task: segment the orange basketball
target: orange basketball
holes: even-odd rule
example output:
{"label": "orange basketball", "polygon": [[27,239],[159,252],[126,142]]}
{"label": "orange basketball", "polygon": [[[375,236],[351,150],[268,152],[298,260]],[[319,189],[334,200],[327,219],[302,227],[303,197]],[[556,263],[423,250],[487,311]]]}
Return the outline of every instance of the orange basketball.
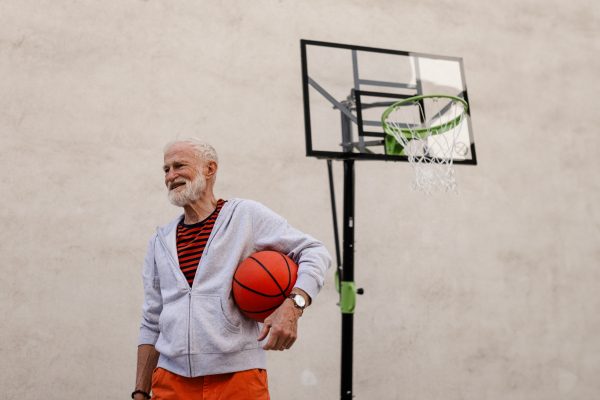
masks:
{"label": "orange basketball", "polygon": [[233,295],[237,304],[245,315],[258,322],[263,322],[274,310],[278,308],[289,295],[296,281],[298,267],[290,258],[281,253],[273,251],[263,251],[254,254],[247,258],[239,265],[233,279]]}

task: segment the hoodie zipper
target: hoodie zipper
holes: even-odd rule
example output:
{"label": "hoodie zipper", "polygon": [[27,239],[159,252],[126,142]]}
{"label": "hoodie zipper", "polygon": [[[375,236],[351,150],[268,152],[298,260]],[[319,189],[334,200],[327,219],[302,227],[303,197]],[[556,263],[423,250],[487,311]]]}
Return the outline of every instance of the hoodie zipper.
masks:
{"label": "hoodie zipper", "polygon": [[[192,375],[191,348],[191,326],[192,322],[191,315],[191,297],[193,286],[196,280],[195,278],[191,288],[188,284],[188,342],[187,340],[188,359],[189,371],[191,377]],[[160,241],[163,247],[174,264],[175,265],[179,265],[173,258],[171,254],[166,245],[164,237],[159,227],[157,227],[157,233]],[[221,216],[221,213],[219,213],[212,230],[211,234],[208,239],[204,251],[206,252],[210,244],[215,233],[215,227],[217,226],[217,222]],[[185,282],[187,283],[187,280],[180,267],[179,270],[183,277]],[[202,263],[203,258],[201,258],[200,262],[197,269],[200,270],[200,266]],[[225,204],[222,206],[225,207]]]}
{"label": "hoodie zipper", "polygon": [[192,375],[191,354],[191,322],[192,324],[191,315],[191,307],[192,309],[191,300],[191,291],[189,291],[188,294],[188,308],[189,312],[188,313],[188,340],[187,345],[188,355],[189,369],[190,376],[194,376]]}
{"label": "hoodie zipper", "polygon": [[[191,377],[192,375],[191,354],[191,322],[192,324],[191,317],[191,288],[188,287],[188,333],[188,339],[187,343],[188,359],[189,371]],[[175,265],[179,265],[173,258],[165,243],[164,237],[162,233],[157,226],[157,233],[160,241],[168,256]],[[183,276],[187,284],[187,281],[183,273],[179,267],[180,272]]]}

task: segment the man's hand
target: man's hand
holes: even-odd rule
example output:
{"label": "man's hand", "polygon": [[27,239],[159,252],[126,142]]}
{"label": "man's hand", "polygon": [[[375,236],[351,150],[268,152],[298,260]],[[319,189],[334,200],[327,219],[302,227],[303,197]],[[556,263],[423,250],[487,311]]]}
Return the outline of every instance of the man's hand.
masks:
{"label": "man's hand", "polygon": [[265,319],[262,330],[257,340],[260,341],[264,340],[270,332],[269,338],[267,342],[263,347],[264,350],[278,350],[282,351],[291,348],[297,337],[297,321],[302,314],[302,310],[296,307],[291,299],[286,299],[281,306],[274,311],[270,316]]}

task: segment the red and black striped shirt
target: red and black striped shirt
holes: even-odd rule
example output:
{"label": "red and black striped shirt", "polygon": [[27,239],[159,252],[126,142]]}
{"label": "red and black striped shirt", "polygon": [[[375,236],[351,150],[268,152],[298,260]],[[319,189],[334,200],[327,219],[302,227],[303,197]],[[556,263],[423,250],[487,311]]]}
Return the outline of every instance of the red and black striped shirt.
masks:
{"label": "red and black striped shirt", "polygon": [[177,228],[177,248],[180,267],[186,278],[190,286],[192,286],[197,269],[204,250],[213,228],[215,222],[222,207],[226,202],[219,198],[215,211],[208,217],[204,220],[198,223],[189,225],[184,224],[182,219]]}

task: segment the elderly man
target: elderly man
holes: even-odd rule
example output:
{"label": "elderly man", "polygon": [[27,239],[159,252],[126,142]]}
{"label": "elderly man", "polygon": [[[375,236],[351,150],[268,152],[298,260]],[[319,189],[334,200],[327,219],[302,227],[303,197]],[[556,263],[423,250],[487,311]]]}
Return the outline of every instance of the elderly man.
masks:
{"label": "elderly man", "polygon": [[[164,160],[165,181],[170,202],[184,209],[184,214],[157,231],[150,241],[143,267],[145,297],[139,342],[136,386],[131,398],[145,400],[151,391],[155,400],[192,399],[218,400],[233,399],[269,399],[266,369],[266,350],[285,350],[291,348],[297,337],[297,320],[322,288],[326,272],[331,264],[331,257],[320,242],[288,225],[286,220],[259,203],[243,199],[217,200],[213,192],[218,166],[217,154],[210,145],[195,138],[170,143],[165,147]],[[232,297],[232,279],[238,265],[251,254],[264,250],[274,250],[286,254],[298,264],[298,278],[290,296],[262,325],[246,317],[236,305]]]}

